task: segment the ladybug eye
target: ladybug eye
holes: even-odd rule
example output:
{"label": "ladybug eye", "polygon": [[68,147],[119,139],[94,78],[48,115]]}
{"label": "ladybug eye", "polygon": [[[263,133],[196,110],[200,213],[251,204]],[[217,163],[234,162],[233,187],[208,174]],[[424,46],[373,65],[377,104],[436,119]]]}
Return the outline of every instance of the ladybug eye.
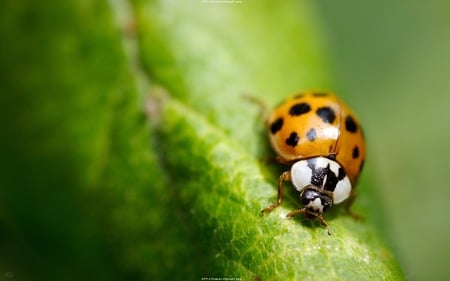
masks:
{"label": "ladybug eye", "polygon": [[321,195],[320,197],[322,205],[323,205],[323,212],[327,212],[330,208],[332,205],[332,201],[330,197],[326,195]]}
{"label": "ladybug eye", "polygon": [[315,200],[319,195],[317,191],[309,189],[307,189],[303,191],[300,196],[301,197],[301,201],[303,205],[308,205],[310,202]]}

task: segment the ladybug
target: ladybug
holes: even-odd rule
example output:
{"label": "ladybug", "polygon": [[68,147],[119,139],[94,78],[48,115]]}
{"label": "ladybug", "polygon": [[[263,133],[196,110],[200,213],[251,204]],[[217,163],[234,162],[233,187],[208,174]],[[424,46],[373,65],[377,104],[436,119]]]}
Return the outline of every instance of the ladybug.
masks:
{"label": "ladybug", "polygon": [[330,235],[328,225],[323,216],[334,204],[338,204],[348,199],[346,209],[349,214],[357,218],[349,209],[355,198],[354,189],[364,164],[366,150],[364,138],[360,123],[350,108],[333,94],[329,92],[307,91],[289,98],[277,107],[270,115],[266,122],[268,137],[280,163],[291,165],[290,170],[283,172],[279,178],[278,185],[278,201],[261,211],[261,213],[266,213],[271,211],[283,202],[283,182],[290,181],[295,188],[299,192],[303,208],[290,212],[286,217],[292,217],[301,213],[310,220],[319,219]]}

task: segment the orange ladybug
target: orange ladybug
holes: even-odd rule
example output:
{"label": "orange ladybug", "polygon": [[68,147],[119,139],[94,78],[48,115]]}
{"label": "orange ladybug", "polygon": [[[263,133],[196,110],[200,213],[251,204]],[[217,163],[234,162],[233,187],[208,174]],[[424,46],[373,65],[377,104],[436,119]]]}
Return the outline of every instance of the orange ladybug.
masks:
{"label": "orange ladybug", "polygon": [[283,181],[291,181],[293,185],[300,193],[301,201],[304,206],[302,209],[292,211],[286,216],[291,217],[301,213],[310,219],[318,218],[327,229],[330,235],[327,223],[323,217],[323,213],[329,210],[332,205],[340,203],[349,198],[346,210],[354,216],[349,209],[355,198],[354,189],[364,164],[366,150],[364,138],[360,123],[350,108],[333,94],[328,92],[307,91],[289,98],[276,108],[270,115],[267,121],[268,136],[272,147],[277,155],[277,159],[282,163],[291,165],[290,171],[286,171],[280,176],[278,184],[278,198],[277,202],[262,210],[262,213],[269,212],[281,204],[283,199]]}

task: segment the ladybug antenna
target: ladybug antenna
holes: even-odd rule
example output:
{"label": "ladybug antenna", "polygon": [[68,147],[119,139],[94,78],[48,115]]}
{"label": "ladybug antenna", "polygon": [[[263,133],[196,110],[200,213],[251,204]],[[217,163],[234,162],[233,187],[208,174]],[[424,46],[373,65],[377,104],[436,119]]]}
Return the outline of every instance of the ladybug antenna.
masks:
{"label": "ladybug antenna", "polygon": [[303,209],[294,210],[287,214],[287,217],[293,217],[299,214],[303,214],[306,218],[313,220],[316,218],[318,218],[323,226],[325,226],[327,230],[327,234],[330,235],[331,235],[331,233],[328,225],[322,214],[323,213],[316,214],[318,213],[313,213],[308,211],[307,208],[301,208]]}
{"label": "ladybug antenna", "polygon": [[324,219],[322,214],[318,214],[317,217],[321,222],[322,225],[326,227],[328,235],[331,235],[331,233],[328,225],[325,219]]}

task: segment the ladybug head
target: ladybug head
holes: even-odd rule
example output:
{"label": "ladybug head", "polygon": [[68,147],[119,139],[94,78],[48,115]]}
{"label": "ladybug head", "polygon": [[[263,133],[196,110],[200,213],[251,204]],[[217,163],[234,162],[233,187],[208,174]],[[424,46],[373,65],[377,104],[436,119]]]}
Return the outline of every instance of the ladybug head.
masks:
{"label": "ladybug head", "polygon": [[311,214],[313,218],[320,214],[328,211],[332,205],[332,199],[327,195],[319,192],[313,189],[304,189],[306,190],[302,191],[300,195],[302,204],[304,205],[307,212],[304,214]]}

